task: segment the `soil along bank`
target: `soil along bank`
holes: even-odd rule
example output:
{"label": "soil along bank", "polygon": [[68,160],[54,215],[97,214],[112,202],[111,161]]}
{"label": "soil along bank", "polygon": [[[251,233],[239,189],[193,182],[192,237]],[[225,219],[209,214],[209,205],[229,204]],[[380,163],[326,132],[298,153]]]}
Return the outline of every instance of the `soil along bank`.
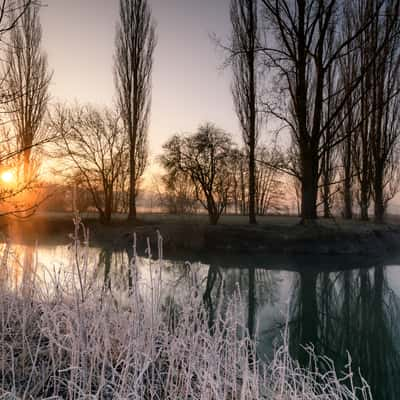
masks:
{"label": "soil along bank", "polygon": [[132,242],[132,232],[135,231],[138,239],[139,251],[143,252],[147,237],[149,237],[152,248],[157,248],[157,229],[161,233],[163,240],[163,249],[169,253],[180,250],[202,252],[255,253],[261,253],[293,255],[299,254],[314,255],[346,255],[381,256],[390,253],[394,253],[400,251],[400,227],[393,225],[378,226],[374,225],[360,225],[352,229],[344,229],[339,226],[335,227],[316,226],[310,227],[305,227],[298,225],[279,226],[269,225],[247,225],[225,224],[214,226],[198,223],[163,223],[151,225],[145,225],[132,228],[116,228],[113,233],[103,230],[100,235],[94,229],[92,239],[100,245],[110,244],[110,240],[114,240],[114,247],[129,247]]}
{"label": "soil along bank", "polygon": [[[299,254],[314,255],[350,255],[379,256],[389,253],[394,253],[400,251],[400,224],[378,225],[370,223],[337,223],[322,221],[313,226],[301,226],[294,218],[278,219],[269,216],[256,226],[239,223],[232,217],[225,217],[223,223],[213,227],[197,217],[182,219],[164,217],[157,219],[145,219],[138,225],[133,225],[124,221],[117,221],[107,227],[92,219],[83,220],[90,232],[90,245],[116,248],[129,248],[132,244],[133,231],[137,233],[139,252],[143,252],[146,244],[146,238],[149,237],[153,249],[157,249],[157,229],[163,237],[163,249],[169,252],[181,250],[192,251],[243,253],[264,253],[294,255]],[[73,230],[73,223],[69,216],[61,218],[36,216],[28,220],[3,220],[0,227],[4,237],[8,237],[13,243],[29,243],[33,244],[37,241],[41,244],[65,244],[71,241],[69,235]]]}
{"label": "soil along bank", "polygon": [[205,236],[205,247],[214,250],[227,250],[245,252],[260,252],[285,254],[334,255],[369,255],[377,256],[398,251],[400,242],[400,228],[387,226],[376,229],[365,229],[358,231],[348,231],[339,229],[332,229],[318,226],[310,227],[293,226],[289,228],[272,230],[266,229],[248,229],[248,227],[220,227],[208,227]]}

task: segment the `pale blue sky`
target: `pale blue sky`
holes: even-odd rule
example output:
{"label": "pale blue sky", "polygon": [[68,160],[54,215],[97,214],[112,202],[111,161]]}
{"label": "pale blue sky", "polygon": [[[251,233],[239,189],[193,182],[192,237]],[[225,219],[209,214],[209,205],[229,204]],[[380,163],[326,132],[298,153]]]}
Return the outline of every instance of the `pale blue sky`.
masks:
{"label": "pale blue sky", "polygon": [[[149,138],[151,154],[155,155],[161,151],[161,145],[175,132],[194,131],[201,122],[211,121],[231,133],[240,141],[239,129],[232,102],[230,88],[230,71],[221,69],[224,58],[222,50],[216,47],[209,36],[214,33],[220,38],[227,38],[230,32],[229,15],[229,0],[149,0],[157,26],[158,44],[155,51],[153,79],[153,103]],[[70,101],[89,102],[101,105],[112,105],[114,94],[114,87],[112,70],[113,60],[115,29],[118,13],[118,0],[48,0],[42,11],[41,17],[43,28],[43,46],[48,53],[49,63],[54,71],[54,75],[51,90],[53,101]]]}

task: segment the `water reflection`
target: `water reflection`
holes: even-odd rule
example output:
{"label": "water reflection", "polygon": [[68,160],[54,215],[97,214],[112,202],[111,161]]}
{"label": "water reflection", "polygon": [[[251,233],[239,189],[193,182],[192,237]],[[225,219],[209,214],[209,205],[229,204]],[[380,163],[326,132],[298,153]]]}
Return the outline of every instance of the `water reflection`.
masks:
{"label": "water reflection", "polygon": [[400,397],[400,382],[396,377],[400,369],[399,334],[399,296],[391,288],[388,281],[386,268],[381,265],[373,268],[331,273],[320,273],[313,271],[305,271],[298,274],[294,290],[295,294],[290,319],[290,351],[303,365],[308,361],[303,345],[312,344],[318,354],[326,355],[334,361],[337,369],[344,370],[347,362],[347,352],[350,352],[353,363],[353,372],[359,370],[370,385],[376,399],[396,399]]}
{"label": "water reflection", "polygon": [[[382,400],[400,398],[400,382],[397,378],[400,367],[400,272],[397,266],[376,265],[372,267],[340,270],[340,265],[331,266],[330,271],[310,267],[306,264],[290,270],[259,268],[245,264],[241,267],[227,268],[215,260],[210,264],[166,260],[162,266],[139,256],[134,270],[130,267],[131,251],[112,251],[108,249],[89,249],[90,265],[96,265],[94,277],[104,291],[110,291],[117,302],[123,301],[125,295],[139,280],[145,288],[139,295],[145,298],[151,296],[163,296],[163,303],[168,309],[175,310],[178,298],[184,299],[192,289],[200,294],[207,309],[208,323],[211,330],[216,324],[215,317],[217,308],[224,310],[226,299],[234,294],[240,297],[246,308],[245,320],[249,334],[257,339],[257,347],[260,357],[272,356],[274,345],[281,340],[282,329],[288,320],[290,353],[303,365],[307,365],[309,358],[304,346],[312,345],[317,354],[325,355],[333,360],[337,369],[343,372],[348,361],[347,352],[351,354],[354,372],[360,371],[371,386],[375,399]],[[30,291],[32,278],[45,282],[54,278],[54,270],[58,280],[61,273],[70,274],[68,252],[65,246],[41,248],[36,252],[32,247],[19,246],[3,252],[1,283],[7,281],[12,287]],[[179,320],[171,314],[169,325],[174,330]],[[163,293],[157,292],[162,285]]]}
{"label": "water reflection", "polygon": [[[222,285],[223,281],[222,274],[219,268],[215,266],[209,266],[208,270],[203,298],[204,303],[208,311],[208,324],[210,329],[213,329],[215,322],[215,312],[216,308],[220,301]],[[214,287],[216,292],[214,299],[212,296]]]}
{"label": "water reflection", "polygon": [[[389,268],[379,264],[372,268],[327,272],[304,268],[297,272],[287,272],[253,268],[225,269],[215,266],[208,267],[207,277],[204,287],[204,301],[209,310],[210,326],[214,323],[215,310],[224,298],[238,290],[247,307],[247,327],[252,337],[258,330],[259,354],[272,354],[274,342],[280,339],[286,316],[288,320],[290,353],[304,366],[309,365],[308,346],[312,346],[317,354],[329,357],[334,363],[338,371],[346,371],[350,353],[356,385],[359,371],[369,384],[375,399],[386,400],[400,398],[400,382],[397,378],[400,368],[400,300],[399,293],[390,286],[388,275],[393,275],[394,267]],[[286,299],[290,299],[289,304],[289,313],[285,314]]]}
{"label": "water reflection", "polygon": [[[284,282],[283,273],[280,271],[274,271],[249,267],[251,268],[230,269],[222,268],[215,265],[205,266],[202,267],[208,270],[204,285],[203,299],[208,311],[210,328],[213,328],[215,313],[217,307],[223,307],[223,301],[235,295],[240,297],[240,300],[246,305],[246,314],[247,328],[251,337],[255,336],[257,329],[257,325],[260,325],[263,332],[275,330],[275,335],[279,330],[275,328],[283,326],[281,311],[285,308],[282,302],[281,286]],[[269,314],[267,321],[260,321],[259,315],[259,311]],[[278,311],[274,314],[279,314],[280,318],[278,324],[271,310]],[[268,347],[273,347],[271,342]]]}
{"label": "water reflection", "polygon": [[13,248],[7,245],[3,249],[2,253],[1,268],[1,283],[14,290],[19,289],[23,295],[30,296],[34,281],[37,279],[37,264],[35,258],[35,250],[31,247],[23,247]]}

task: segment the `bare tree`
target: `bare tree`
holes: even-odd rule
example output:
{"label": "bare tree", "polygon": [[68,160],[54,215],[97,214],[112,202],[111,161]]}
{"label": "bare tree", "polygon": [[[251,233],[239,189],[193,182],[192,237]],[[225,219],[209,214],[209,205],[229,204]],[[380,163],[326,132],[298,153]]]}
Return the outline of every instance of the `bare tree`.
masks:
{"label": "bare tree", "polygon": [[[22,152],[23,181],[27,183],[34,178],[35,172],[31,160],[34,143],[44,139],[43,119],[46,111],[49,97],[49,86],[52,75],[49,71],[46,55],[41,48],[42,32],[39,16],[39,6],[33,5],[28,7],[10,34],[10,44],[7,50],[6,63],[6,86],[8,92],[15,94],[6,105],[6,110],[10,115],[16,133],[18,149]],[[18,0],[19,8],[23,8],[27,2],[23,0]]]}
{"label": "bare tree", "polygon": [[267,62],[271,67],[276,68],[285,81],[290,98],[289,115],[278,115],[290,125],[299,160],[299,178],[302,184],[301,203],[301,213],[303,220],[317,218],[317,201],[322,139],[323,135],[322,124],[322,114],[324,101],[323,90],[326,81],[325,76],[327,69],[333,61],[326,57],[325,47],[329,39],[330,28],[334,20],[336,4],[334,0],[328,2],[320,1],[297,0],[293,1],[285,0],[276,1],[262,0],[266,17],[271,26],[271,33],[275,32],[278,47],[266,49]]}
{"label": "bare tree", "polygon": [[[362,220],[369,220],[368,212],[372,195],[371,186],[373,169],[372,160],[372,142],[371,137],[375,124],[375,115],[374,110],[375,106],[372,95],[372,88],[376,86],[373,80],[373,71],[377,59],[372,57],[375,50],[373,43],[376,38],[375,22],[377,21],[378,15],[376,15],[374,3],[369,0],[361,0],[354,3],[352,9],[351,24],[356,27],[363,24],[367,19],[374,21],[358,36],[356,41],[358,50],[357,55],[357,62],[358,66],[356,71],[365,70],[361,78],[361,82],[357,92],[360,98],[360,101],[355,108],[356,126],[356,134],[353,141],[353,161],[357,184],[356,193],[360,211],[360,216]],[[371,63],[372,68],[364,68]],[[355,91],[353,95],[357,95]]]}
{"label": "bare tree", "polygon": [[[333,140],[339,136],[331,133],[337,130],[335,125],[339,118],[335,118],[330,122],[322,133],[321,142],[323,149],[320,160],[320,181],[319,185],[320,191],[320,196],[323,207],[323,217],[328,218],[332,216],[331,212],[333,196],[336,192],[333,188],[336,175],[336,167],[335,162],[336,148],[332,144]],[[323,88],[323,98],[326,99],[323,103],[321,113],[321,125],[324,126],[326,122],[330,121],[332,112],[335,110],[335,101],[337,101],[337,96],[333,96],[337,86],[336,77],[336,62],[327,67],[325,74],[325,84]],[[333,32],[334,27],[331,23],[327,36],[326,45],[326,56],[331,58],[335,36]]]}
{"label": "bare tree", "polygon": [[177,172],[175,175],[167,174],[161,177],[163,187],[162,191],[157,192],[161,205],[165,207],[168,213],[180,215],[187,214],[194,214],[199,205],[196,196],[196,190],[189,176],[186,174]]}
{"label": "bare tree", "polygon": [[232,25],[231,44],[230,50],[233,73],[233,77],[232,92],[237,115],[241,126],[243,138],[246,150],[248,154],[248,161],[249,165],[248,169],[249,211],[249,220],[250,224],[256,224],[256,170],[255,155],[257,142],[258,130],[257,99],[258,95],[257,84],[257,65],[258,21],[257,15],[258,13],[257,0],[231,0],[230,16]]}
{"label": "bare tree", "polygon": [[[381,11],[380,7],[368,18],[358,25],[350,36],[343,38],[338,35],[344,2],[337,0],[262,0],[266,21],[274,41],[271,40],[264,50],[267,65],[276,71],[279,78],[281,90],[288,96],[284,112],[274,106],[269,106],[268,111],[285,122],[292,132],[293,142],[299,158],[299,178],[301,182],[301,214],[303,221],[317,219],[317,203],[321,169],[320,166],[321,160],[327,150],[335,147],[345,139],[340,133],[342,113],[348,101],[354,106],[361,100],[354,94],[367,70],[371,68],[372,61],[364,65],[350,83],[350,87],[344,87],[342,82],[334,86],[335,90],[327,97],[324,90],[327,84],[328,73],[348,51],[354,51],[356,40],[371,24],[375,15]],[[331,103],[331,110],[327,119],[322,118],[324,107],[328,99]],[[380,47],[371,56],[370,61],[380,52]]]}
{"label": "bare tree", "polygon": [[248,153],[244,150],[233,148],[230,154],[230,174],[232,178],[232,187],[231,204],[233,208],[235,214],[239,214],[243,216],[248,214],[249,205],[248,186],[249,181],[247,177],[248,177],[248,169],[249,165],[248,158]]}
{"label": "bare tree", "polygon": [[129,180],[129,218],[136,219],[136,200],[139,178],[143,174],[147,158],[147,135],[151,102],[151,81],[153,61],[153,53],[156,45],[155,26],[147,0],[119,0],[120,19],[117,29],[115,63],[114,69],[115,73],[115,81],[119,105],[130,147]]}
{"label": "bare tree", "polygon": [[14,178],[11,184],[8,184],[0,197],[2,204],[2,214],[6,213],[26,217],[33,213],[44,199],[38,198],[37,193],[29,192],[29,198],[26,195],[28,189],[31,189],[31,185],[16,179],[15,171],[19,171],[21,155],[32,150],[33,148],[37,148],[47,140],[43,139],[30,143],[21,144],[14,130],[10,133],[11,123],[10,125],[9,114],[10,108],[14,111],[12,104],[27,93],[26,88],[22,88],[18,86],[10,87],[10,78],[12,75],[11,65],[9,62],[10,53],[19,50],[14,47],[13,42],[13,37],[22,31],[23,17],[28,13],[40,6],[40,1],[28,0],[2,0],[0,3],[0,50],[2,54],[2,66],[0,76],[0,106],[2,113],[1,121],[5,129],[1,129],[0,164],[0,170],[3,171],[10,169],[14,171]]}
{"label": "bare tree", "polygon": [[[377,17],[372,38],[374,49],[382,44],[383,50],[376,59],[372,71],[372,98],[373,104],[371,118],[374,123],[371,134],[372,167],[372,190],[374,202],[374,215],[376,222],[383,222],[387,201],[394,195],[390,190],[386,190],[387,185],[394,182],[396,173],[398,159],[397,154],[400,135],[400,81],[399,77],[400,69],[400,41],[399,2],[395,0],[386,0],[382,16]],[[376,7],[376,1],[371,1]]]}
{"label": "bare tree", "polygon": [[129,164],[128,160],[129,156],[127,152],[126,154],[127,160],[125,161],[117,179],[115,196],[114,207],[114,212],[119,212],[124,214],[128,213],[129,207]]}
{"label": "bare tree", "polygon": [[208,213],[211,224],[217,224],[219,218],[224,211],[228,203],[232,182],[230,171],[232,143],[228,135],[223,131],[215,127],[213,124],[208,123],[199,127],[198,131],[192,135],[180,136],[176,135],[171,138],[164,146],[165,153],[160,158],[162,165],[166,170],[170,180],[173,181],[177,175],[183,174],[192,180],[197,198]]}
{"label": "bare tree", "polygon": [[21,1],[15,0],[1,0],[0,5],[0,36],[3,40],[3,36],[14,29],[21,18],[24,14],[31,6],[35,6],[40,5],[40,1],[30,0]]}
{"label": "bare tree", "polygon": [[271,149],[260,146],[256,153],[256,209],[257,215],[265,215],[272,212],[278,212],[284,207],[285,201],[285,194],[283,188],[283,175],[276,167],[283,164],[283,155],[275,146]]}
{"label": "bare tree", "polygon": [[60,146],[70,168],[75,177],[79,177],[86,188],[90,192],[94,204],[99,213],[101,221],[105,223],[110,223],[115,200],[115,193],[120,174],[124,170],[128,147],[123,136],[123,125],[118,113],[108,110],[101,112],[89,106],[83,107],[76,106],[73,110],[61,107],[57,107],[52,117],[52,126],[61,136]]}
{"label": "bare tree", "polygon": [[[339,145],[338,151],[342,162],[339,163],[341,186],[341,191],[343,203],[343,209],[342,214],[345,219],[353,219],[353,213],[354,194],[355,190],[354,184],[356,180],[355,169],[353,154],[354,154],[353,147],[356,140],[357,111],[354,106],[351,96],[347,96],[346,103],[341,113],[340,135],[346,139]],[[358,52],[353,50],[348,42],[346,53],[339,60],[338,74],[345,92],[350,92],[352,87],[352,83],[357,75],[359,55]],[[342,31],[343,39],[351,37],[356,29],[355,25],[354,4],[347,4],[344,10],[344,18]],[[356,92],[353,96],[357,96]]]}
{"label": "bare tree", "polygon": [[[396,150],[398,134],[396,124],[396,104],[399,91],[398,79],[399,57],[399,27],[398,18],[400,1],[396,0],[359,0],[348,5],[346,33],[352,35],[362,26],[367,26],[355,39],[355,48],[351,55],[348,52],[342,61],[341,79],[346,83],[349,76],[358,74],[360,78],[360,85],[353,93],[353,97],[361,100],[354,106],[347,105],[346,110],[347,115],[344,124],[344,129],[351,138],[347,137],[344,146],[344,199],[348,203],[352,197],[349,189],[352,175],[357,186],[354,191],[357,195],[362,220],[367,220],[371,201],[374,198],[376,221],[382,221],[386,202],[393,194],[395,178],[394,160],[397,159]],[[350,204],[346,204],[345,215],[350,216]],[[385,188],[389,184],[387,177],[391,181],[390,188],[385,195]]]}
{"label": "bare tree", "polygon": [[[342,132],[341,135],[346,139],[340,144],[339,151],[342,162],[340,174],[340,178],[342,182],[343,214],[344,219],[353,219],[353,213],[354,175],[353,144],[355,140],[355,130],[354,126],[355,122],[355,112],[353,109],[351,98],[347,98],[346,105],[342,113],[344,114],[343,121],[341,127]],[[350,53],[350,55],[342,59],[340,71],[341,79],[344,79],[344,87],[348,88],[354,75],[355,64],[354,55]]]}

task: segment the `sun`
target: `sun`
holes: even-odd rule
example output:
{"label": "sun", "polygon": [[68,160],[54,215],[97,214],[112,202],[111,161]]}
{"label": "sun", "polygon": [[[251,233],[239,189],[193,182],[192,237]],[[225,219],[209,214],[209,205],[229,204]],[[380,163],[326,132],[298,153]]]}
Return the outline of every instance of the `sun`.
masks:
{"label": "sun", "polygon": [[13,173],[10,171],[6,171],[1,174],[1,180],[5,183],[11,183],[13,181],[14,177]]}

